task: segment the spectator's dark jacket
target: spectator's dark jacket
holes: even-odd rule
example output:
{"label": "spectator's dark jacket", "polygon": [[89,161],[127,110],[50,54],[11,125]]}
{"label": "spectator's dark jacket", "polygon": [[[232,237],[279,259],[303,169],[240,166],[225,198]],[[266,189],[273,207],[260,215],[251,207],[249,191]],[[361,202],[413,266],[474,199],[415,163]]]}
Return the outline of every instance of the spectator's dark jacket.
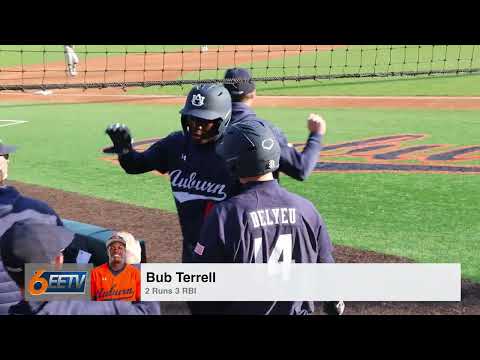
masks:
{"label": "spectator's dark jacket", "polygon": [[[15,222],[22,221],[30,221],[52,224],[63,225],[61,220],[57,214],[44,202],[23,196],[12,186],[0,187],[0,242],[3,235]],[[18,303],[22,298],[16,283],[11,279],[6,271],[0,257],[0,315],[4,315],[8,314],[8,308],[12,305]]]}
{"label": "spectator's dark jacket", "polygon": [[22,301],[15,305],[11,306],[9,311],[11,315],[161,315],[160,302],[142,302],[110,301],[104,301],[100,302],[71,300],[69,301],[58,301],[36,302],[30,302]]}

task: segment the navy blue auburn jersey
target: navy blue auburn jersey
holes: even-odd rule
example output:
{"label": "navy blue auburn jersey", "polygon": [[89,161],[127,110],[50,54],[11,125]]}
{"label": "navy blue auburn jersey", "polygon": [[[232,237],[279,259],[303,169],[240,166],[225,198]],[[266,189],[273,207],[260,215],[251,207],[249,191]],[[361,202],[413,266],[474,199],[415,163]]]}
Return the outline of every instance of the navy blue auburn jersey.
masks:
{"label": "navy blue auburn jersey", "polygon": [[156,170],[163,174],[168,173],[170,178],[170,183],[176,205],[183,237],[182,262],[190,262],[193,247],[198,240],[198,236],[206,216],[212,208],[214,203],[221,201],[235,194],[237,181],[232,180],[224,163],[215,152],[215,143],[200,145],[194,143],[181,132],[174,132],[165,138],[158,141],[143,152],[132,151],[119,157],[119,161],[123,169],[130,174],[138,174]]}
{"label": "navy blue auburn jersey", "polygon": [[300,152],[296,150],[293,146],[289,144],[287,139],[283,132],[269,121],[258,118],[251,107],[242,102],[232,102],[232,116],[230,124],[231,125],[249,120],[256,120],[266,124],[272,131],[279,143],[281,151],[280,160],[280,165],[279,170],[275,172],[274,176],[278,177],[278,171],[282,172],[294,179],[302,181],[308,178],[315,168],[318,161],[323,136],[316,133],[310,133],[306,142],[304,149]]}
{"label": "navy blue auburn jersey", "polygon": [[[201,233],[200,239],[194,249],[194,261],[208,263],[262,263],[287,261],[298,263],[333,263],[333,247],[324,221],[311,202],[282,188],[276,180],[264,182],[254,182],[244,185],[241,193],[223,202],[217,204],[207,219]],[[313,312],[313,302],[244,302],[222,303],[218,307],[222,313],[247,314],[307,314]]]}

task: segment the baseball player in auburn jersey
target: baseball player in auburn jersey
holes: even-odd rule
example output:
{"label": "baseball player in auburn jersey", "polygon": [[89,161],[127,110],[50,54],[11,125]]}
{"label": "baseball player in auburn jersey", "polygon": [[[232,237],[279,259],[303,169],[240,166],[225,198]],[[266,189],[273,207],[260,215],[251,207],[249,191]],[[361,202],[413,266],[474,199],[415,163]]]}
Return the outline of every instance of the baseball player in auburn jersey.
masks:
{"label": "baseball player in auburn jersey", "polygon": [[[311,202],[282,188],[274,178],[272,173],[279,167],[280,147],[273,133],[265,123],[254,119],[229,126],[217,148],[217,152],[225,161],[230,172],[238,177],[242,186],[239,194],[223,202],[217,204],[206,220],[199,240],[194,249],[194,261],[209,263],[219,262],[236,263],[265,263],[282,259],[299,263],[331,263],[335,261],[332,255],[333,247],[324,221]],[[215,313],[230,314],[295,314],[299,315],[312,313],[314,309],[312,302],[272,302],[222,302],[217,304]],[[324,302],[324,310],[329,314],[343,314],[344,302]],[[209,306],[207,311],[211,312],[213,307]]]}
{"label": "baseball player in auburn jersey", "polygon": [[193,247],[198,240],[198,236],[205,217],[216,202],[224,200],[232,195],[237,187],[237,183],[230,175],[225,164],[215,151],[215,143],[221,136],[231,117],[231,98],[228,91],[222,85],[203,85],[193,87],[187,97],[185,105],[180,112],[183,131],[178,131],[155,143],[144,152],[137,152],[132,148],[130,131],[125,125],[115,124],[108,127],[106,131],[110,137],[118,154],[120,164],[125,171],[130,174],[140,174],[154,170],[169,174],[171,187],[176,205],[183,237],[182,262],[191,262]]}
{"label": "baseball player in auburn jersey", "polygon": [[106,243],[109,260],[110,261],[93,269],[91,275],[91,294],[92,300],[101,301],[121,300],[128,301],[140,301],[141,293],[140,286],[141,282],[140,277],[140,270],[136,267],[127,263],[126,258],[127,253],[126,251],[127,243],[125,238],[125,233],[119,232],[113,234]]}
{"label": "baseball player in auburn jersey", "polygon": [[326,122],[319,114],[310,114],[307,120],[307,127],[309,134],[304,148],[301,153],[295,149],[288,141],[283,132],[277,127],[268,121],[258,118],[252,107],[256,97],[256,89],[255,84],[250,73],[247,69],[239,68],[233,68],[227,70],[224,77],[225,81],[225,86],[230,93],[232,98],[232,114],[231,125],[243,122],[249,120],[258,120],[266,123],[272,131],[280,145],[280,162],[278,170],[274,172],[274,178],[279,179],[279,171],[297,180],[303,181],[310,175],[316,166],[321,148],[322,139],[326,132]]}

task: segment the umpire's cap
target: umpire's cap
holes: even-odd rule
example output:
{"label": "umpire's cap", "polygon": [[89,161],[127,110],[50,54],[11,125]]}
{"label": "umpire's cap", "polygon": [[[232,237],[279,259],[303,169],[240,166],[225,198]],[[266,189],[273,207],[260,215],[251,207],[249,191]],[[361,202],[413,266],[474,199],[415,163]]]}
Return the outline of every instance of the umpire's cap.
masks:
{"label": "umpire's cap", "polygon": [[224,159],[230,172],[237,177],[246,177],[259,176],[277,170],[279,166],[280,154],[280,147],[278,142],[270,128],[263,122],[256,120],[249,120],[234,124],[228,127],[221,142],[216,147],[217,154]]}
{"label": "umpire's cap", "polygon": [[249,94],[255,90],[255,83],[252,79],[252,75],[247,69],[241,68],[232,68],[227,70],[224,76],[224,81],[225,79],[224,85],[230,93],[233,101],[237,101],[243,96]]}
{"label": "umpire's cap", "polygon": [[221,137],[231,118],[232,106],[231,101],[231,97],[227,89],[223,85],[215,84],[205,84],[194,86],[188,94],[184,108],[180,111],[181,115],[182,128],[186,135],[188,131],[187,122],[188,116],[192,116],[204,120],[218,120],[218,132],[214,139],[216,140]]}

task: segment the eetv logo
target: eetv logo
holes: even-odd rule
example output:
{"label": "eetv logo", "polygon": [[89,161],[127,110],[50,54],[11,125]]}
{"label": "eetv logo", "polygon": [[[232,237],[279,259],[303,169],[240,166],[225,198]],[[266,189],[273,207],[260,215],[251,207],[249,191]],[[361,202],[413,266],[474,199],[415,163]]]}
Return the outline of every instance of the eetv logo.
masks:
{"label": "eetv logo", "polygon": [[29,282],[28,289],[31,295],[36,296],[47,294],[85,294],[86,282],[88,275],[88,271],[47,271],[43,269],[39,269],[34,273]]}
{"label": "eetv logo", "polygon": [[25,297],[27,301],[69,300],[90,300],[90,275],[93,265],[91,264],[63,264],[59,267],[52,264],[40,264],[28,263],[25,268]]}

